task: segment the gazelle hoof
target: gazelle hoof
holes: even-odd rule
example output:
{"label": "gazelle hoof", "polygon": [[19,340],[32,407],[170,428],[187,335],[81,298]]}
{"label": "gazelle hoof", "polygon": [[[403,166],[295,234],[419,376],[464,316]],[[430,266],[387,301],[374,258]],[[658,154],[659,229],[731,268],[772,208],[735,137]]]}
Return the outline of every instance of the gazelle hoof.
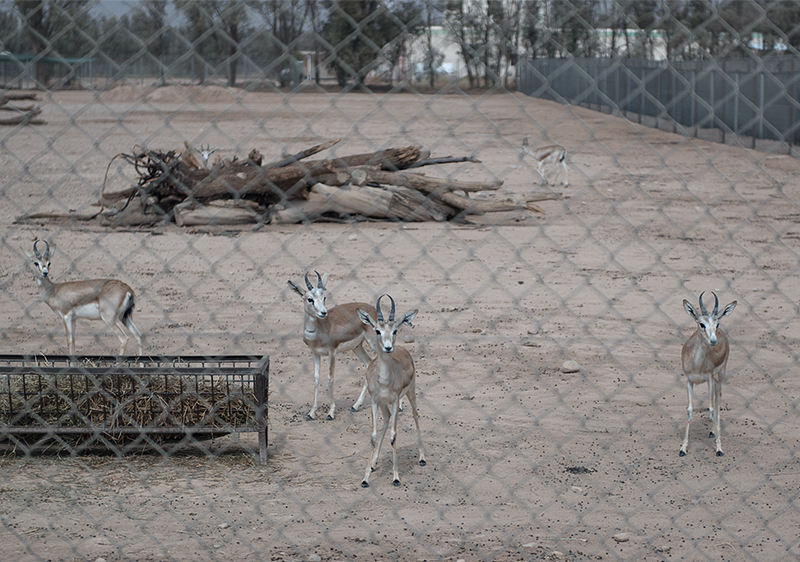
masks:
{"label": "gazelle hoof", "polygon": [[397,479],[393,481],[393,485],[396,487],[400,486],[401,484],[400,480],[398,479]]}
{"label": "gazelle hoof", "polygon": [[354,413],[357,412],[358,412],[358,408],[357,408],[354,406],[353,405],[350,409],[350,411]]}
{"label": "gazelle hoof", "polygon": [[419,463],[420,466],[426,466],[426,462],[423,458],[423,460],[420,460]]}
{"label": "gazelle hoof", "polygon": [[679,452],[679,456],[682,457],[686,456],[686,452],[682,450]]}
{"label": "gazelle hoof", "polygon": [[334,417],[330,414],[329,413],[326,419],[329,421],[335,420],[334,419]]}
{"label": "gazelle hoof", "polygon": [[720,450],[719,449],[716,453],[716,457],[717,456],[719,457],[724,456],[724,452]]}
{"label": "gazelle hoof", "polygon": [[307,414],[306,419],[306,421],[312,421],[316,418],[310,414]]}
{"label": "gazelle hoof", "polygon": [[714,438],[715,436],[714,432],[712,430],[709,434],[709,438]]}
{"label": "gazelle hoof", "polygon": [[369,487],[369,483],[365,480],[366,481],[362,481],[361,486],[363,488],[367,488]]}

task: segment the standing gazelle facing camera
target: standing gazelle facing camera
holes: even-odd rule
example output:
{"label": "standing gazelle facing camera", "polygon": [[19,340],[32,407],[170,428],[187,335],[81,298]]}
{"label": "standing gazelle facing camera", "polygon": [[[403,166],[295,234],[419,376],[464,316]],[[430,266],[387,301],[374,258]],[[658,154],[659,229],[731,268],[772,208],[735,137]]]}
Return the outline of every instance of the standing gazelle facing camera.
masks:
{"label": "standing gazelle facing camera", "polygon": [[[363,348],[366,328],[359,320],[357,309],[366,309],[374,312],[374,308],[365,303],[346,303],[327,309],[325,305],[325,289],[328,273],[321,275],[315,271],[318,280],[317,287],[313,286],[306,272],[304,279],[307,287],[305,291],[291,281],[288,281],[289,286],[304,298],[304,323],[303,340],[311,351],[314,363],[314,378],[315,390],[313,406],[307,415],[308,420],[315,420],[318,401],[321,355],[326,354],[329,359],[329,371],[328,382],[330,401],[330,406],[327,419],[333,420],[335,415],[334,382],[335,356],[338,351],[352,350],[366,366],[370,364],[371,359]],[[367,391],[367,385],[365,381],[358,399],[352,407],[352,411],[356,411],[361,407]]]}
{"label": "standing gazelle facing camera", "polygon": [[[404,324],[412,326],[411,322],[418,312],[414,310],[403,315],[399,321],[395,321],[395,303],[391,296],[383,294],[376,302],[376,317],[370,312],[359,309],[358,314],[361,321],[375,331],[373,348],[378,353],[367,369],[367,384],[371,395],[373,423],[371,437],[372,450],[364,478],[361,484],[364,488],[369,487],[369,476],[376,467],[382,443],[389,425],[391,425],[390,443],[393,449],[393,485],[400,486],[396,450],[397,418],[400,407],[400,400],[404,395],[411,405],[417,432],[420,466],[426,466],[424,450],[420,432],[419,419],[416,404],[415,377],[415,366],[410,354],[404,347],[394,346],[398,328]],[[392,303],[388,320],[384,320],[380,307],[380,301],[386,295]],[[378,408],[380,408],[385,423],[379,440],[377,436]]]}
{"label": "standing gazelle facing camera", "polygon": [[36,279],[40,297],[63,321],[66,329],[69,355],[75,355],[74,335],[76,319],[101,320],[108,326],[119,331],[120,349],[119,355],[124,355],[128,339],[128,331],[137,340],[139,356],[143,353],[141,334],[134,324],[132,318],[134,303],[134,291],[124,282],[114,279],[100,279],[53,283],[49,277],[50,259],[54,251],[46,240],[45,254],[38,252],[38,239],[34,244],[34,254],[24,253],[33,262],[38,274]]}
{"label": "standing gazelle facing camera", "polygon": [[[549,182],[546,178],[546,165],[560,166],[564,172],[564,178],[563,183],[564,187],[569,187],[567,163],[566,165],[567,152],[561,145],[552,145],[533,149],[529,148],[528,139],[524,138],[522,145],[522,155],[528,154],[537,162],[537,170],[541,177],[541,183],[546,186]],[[556,169],[552,185],[554,185],[560,171]]]}
{"label": "standing gazelle facing camera", "polygon": [[699,314],[687,300],[683,301],[684,308],[697,324],[697,329],[682,347],[682,369],[687,378],[688,406],[688,418],[685,436],[680,452],[680,456],[686,455],[693,410],[693,385],[706,382],[709,390],[709,414],[714,427],[709,436],[715,438],[716,456],[723,456],[720,438],[721,427],[720,420],[720,402],[723,384],[726,374],[726,366],[729,353],[728,337],[719,325],[719,321],[734,310],[737,301],[730,302],[719,314],[719,300],[714,292],[715,305],[712,313],[708,312],[703,303],[703,292],[699,299]]}

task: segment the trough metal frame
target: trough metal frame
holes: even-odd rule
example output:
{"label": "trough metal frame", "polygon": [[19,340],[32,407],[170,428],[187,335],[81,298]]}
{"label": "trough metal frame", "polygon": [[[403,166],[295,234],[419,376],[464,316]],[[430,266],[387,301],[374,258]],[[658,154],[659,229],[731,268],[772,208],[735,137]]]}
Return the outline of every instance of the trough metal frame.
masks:
{"label": "trough metal frame", "polygon": [[[233,433],[258,432],[260,464],[267,464],[268,429],[269,356],[228,355],[218,356],[128,356],[0,355],[0,376],[9,377],[16,374],[35,374],[55,376],[85,375],[101,377],[117,374],[132,375],[143,378],[168,375],[187,377],[210,375],[217,377],[242,376],[252,380],[255,399],[254,410],[255,424],[216,427],[198,426],[163,427],[131,425],[119,427],[95,425],[61,427],[57,426],[11,426],[0,422],[0,441],[14,435],[68,435],[83,434],[106,435],[141,434],[149,435],[164,434],[210,434],[218,436]],[[0,388],[0,393],[10,392],[10,386],[6,384]]]}

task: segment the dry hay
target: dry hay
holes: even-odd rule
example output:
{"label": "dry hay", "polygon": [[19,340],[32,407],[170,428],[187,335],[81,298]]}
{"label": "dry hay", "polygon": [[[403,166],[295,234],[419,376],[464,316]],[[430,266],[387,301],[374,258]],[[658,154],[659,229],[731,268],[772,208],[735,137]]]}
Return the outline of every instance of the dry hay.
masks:
{"label": "dry hay", "polygon": [[115,374],[96,377],[83,374],[64,374],[56,375],[31,373],[12,375],[3,385],[0,396],[0,423],[15,427],[84,427],[99,428],[113,436],[115,428],[128,427],[144,428],[148,433],[158,433],[157,428],[193,428],[193,434],[209,428],[238,428],[255,425],[254,405],[255,398],[251,385],[240,380],[216,377],[212,382],[201,377],[173,375],[142,376],[131,374]]}

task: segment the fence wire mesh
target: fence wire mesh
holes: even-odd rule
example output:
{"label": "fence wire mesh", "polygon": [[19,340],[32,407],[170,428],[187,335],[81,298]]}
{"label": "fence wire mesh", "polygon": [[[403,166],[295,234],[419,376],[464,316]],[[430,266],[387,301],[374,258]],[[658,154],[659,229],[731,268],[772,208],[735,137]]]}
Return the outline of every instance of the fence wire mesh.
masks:
{"label": "fence wire mesh", "polygon": [[[800,3],[787,1],[626,2],[589,0],[185,2],[0,2],[3,124],[0,128],[0,311],[0,446],[0,559],[5,561],[274,560],[800,560],[798,321],[800,237],[800,166],[793,148],[798,128],[772,117],[797,113],[796,77],[773,74],[798,61]],[[335,410],[327,390],[328,358],[323,356],[316,419],[309,420],[315,389],[305,301],[288,283],[318,285],[316,271],[327,274],[327,305],[395,300],[398,315],[420,311],[396,338],[413,356],[425,465],[420,464],[411,407],[400,412],[395,442],[400,485],[394,486],[388,435],[367,489],[361,486],[372,448],[371,398],[353,412],[368,368],[349,350],[336,355]],[[687,390],[680,349],[696,327],[682,300],[697,308],[699,294],[737,308],[721,322],[731,344],[720,414],[723,456],[716,456],[705,384],[696,385],[687,454],[679,457],[687,419]],[[77,319],[74,356],[69,358],[67,303],[89,315],[100,286],[47,284],[107,278],[127,283],[102,295],[136,294],[132,317],[144,337],[141,359],[131,337],[120,359],[116,327]],[[399,171],[380,157],[355,165],[348,157],[407,146],[458,161]],[[769,84],[768,96],[695,87],[684,71],[691,60],[704,60],[697,83]],[[568,179],[549,162],[543,185],[534,151],[555,143],[567,150]],[[268,365],[267,461],[259,456],[259,368]],[[674,90],[654,88],[644,67],[671,73],[698,122],[687,124]],[[268,165],[338,138],[322,153],[276,168]],[[274,170],[300,169],[287,186]],[[411,215],[400,213],[403,197],[415,197]],[[361,197],[368,201],[356,210],[342,202]],[[770,143],[754,142],[760,122]],[[728,124],[739,106],[741,129]],[[233,374],[236,356],[250,366]],[[734,80],[725,68],[747,68]]]}

